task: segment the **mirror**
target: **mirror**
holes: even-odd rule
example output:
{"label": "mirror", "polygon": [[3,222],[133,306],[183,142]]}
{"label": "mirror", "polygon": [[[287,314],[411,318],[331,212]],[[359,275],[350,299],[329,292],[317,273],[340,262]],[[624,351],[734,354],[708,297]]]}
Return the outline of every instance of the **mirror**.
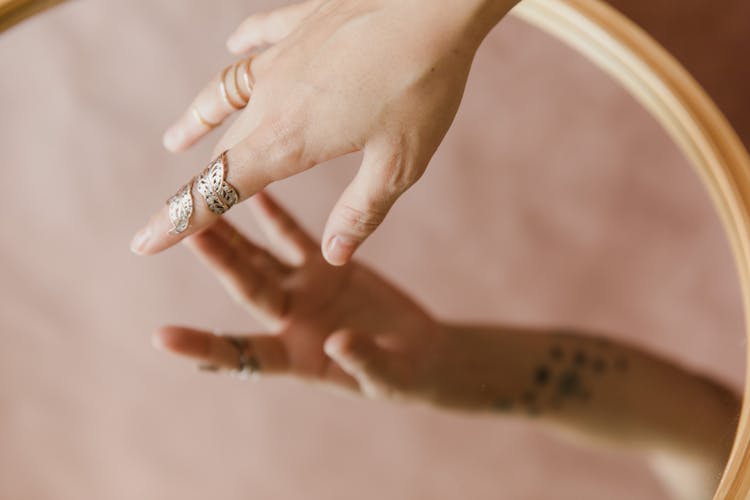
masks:
{"label": "mirror", "polygon": [[[178,6],[140,2],[71,2],[4,34],[0,49],[5,78],[0,96],[7,178],[0,208],[5,217],[0,273],[4,298],[2,368],[3,424],[0,428],[8,480],[0,482],[2,498],[106,498],[152,496],[162,498],[432,498],[531,498],[620,499],[707,498],[716,486],[734,437],[744,379],[742,296],[728,240],[704,187],[668,134],[629,93],[580,54],[520,20],[509,18],[489,36],[478,55],[459,116],[423,180],[401,200],[385,225],[365,246],[360,258],[447,323],[483,326],[462,329],[465,336],[487,340],[508,368],[510,386],[496,385],[498,377],[474,385],[486,402],[486,411],[441,411],[419,404],[400,405],[345,397],[279,377],[263,377],[255,384],[202,374],[149,348],[148,334],[167,321],[248,333],[259,329],[183,247],[146,261],[133,258],[126,246],[133,229],[174,184],[210,156],[210,142],[183,156],[168,156],[158,143],[162,129],[210,73],[231,59],[221,53],[223,38],[248,11],[271,7],[274,2],[224,3],[218,15],[215,6],[196,1]],[[335,198],[351,176],[360,158],[349,156],[271,187],[271,191],[316,237]],[[238,207],[229,218],[254,238],[260,236],[246,209]],[[466,365],[458,355],[449,379],[466,377]]]}

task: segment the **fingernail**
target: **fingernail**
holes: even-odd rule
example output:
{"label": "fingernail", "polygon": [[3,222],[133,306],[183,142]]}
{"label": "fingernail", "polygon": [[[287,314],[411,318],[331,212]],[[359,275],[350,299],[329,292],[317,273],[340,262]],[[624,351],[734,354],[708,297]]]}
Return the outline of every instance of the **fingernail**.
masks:
{"label": "fingernail", "polygon": [[148,225],[137,232],[132,240],[130,246],[131,251],[136,254],[142,255],[145,247],[149,240],[150,236],[150,229]]}
{"label": "fingernail", "polygon": [[335,345],[334,344],[333,346],[331,342],[325,342],[323,346],[325,354],[332,358],[335,358],[338,353],[338,351]]}
{"label": "fingernail", "polygon": [[326,259],[333,265],[342,265],[346,263],[354,252],[356,247],[356,244],[354,240],[348,237],[339,235],[334,235],[329,241],[326,250]]}
{"label": "fingernail", "polygon": [[236,35],[233,34],[227,39],[226,44],[227,49],[231,52],[236,52],[237,50],[238,41]]}
{"label": "fingernail", "polygon": [[165,133],[163,137],[163,144],[166,149],[173,151],[177,149],[179,145],[180,139],[178,131],[174,127],[170,127]]}

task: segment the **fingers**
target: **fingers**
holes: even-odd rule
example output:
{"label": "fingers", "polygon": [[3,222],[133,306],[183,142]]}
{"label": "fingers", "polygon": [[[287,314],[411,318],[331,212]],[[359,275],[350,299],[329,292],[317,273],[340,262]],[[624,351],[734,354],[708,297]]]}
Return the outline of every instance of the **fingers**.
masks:
{"label": "fingers", "polygon": [[297,26],[321,4],[323,0],[309,0],[304,2],[281,8],[270,12],[255,14],[245,19],[241,24],[230,36],[227,41],[227,47],[230,52],[237,54],[248,51],[266,44],[274,44],[284,38],[297,28]]}
{"label": "fingers", "polygon": [[374,232],[384,219],[388,211],[401,193],[414,182],[404,176],[402,167],[394,160],[392,155],[372,149],[365,148],[363,162],[355,177],[341,196],[328,218],[322,241],[324,258],[332,265],[342,265],[349,261],[355,251],[370,234]]}
{"label": "fingers", "polygon": [[[305,160],[303,153],[303,142],[294,131],[260,125],[238,144],[226,152],[224,171],[224,182],[234,188],[237,195],[236,202],[240,202],[256,193],[272,181],[289,176],[312,165]],[[131,243],[131,250],[138,255],[150,255],[163,251],[185,238],[207,227],[218,219],[218,215],[208,206],[208,197],[201,194],[198,190],[197,183],[191,180],[189,184],[193,188],[188,192],[192,195],[184,203],[191,208],[174,211],[172,215],[179,215],[182,223],[178,226],[170,216],[170,206],[163,206],[135,236]],[[213,166],[222,158],[218,158],[209,165]]]}
{"label": "fingers", "polygon": [[[173,152],[184,151],[220,124],[230,115],[248,105],[254,86],[254,72],[252,68],[254,56],[240,60],[219,72],[199,94],[179,119],[166,130],[163,139],[165,148]],[[311,0],[298,4],[268,12],[248,17],[229,39],[227,43],[232,52],[241,53],[264,44],[275,43],[286,36],[298,26],[300,22],[315,10],[323,0]]]}
{"label": "fingers", "polygon": [[[198,362],[201,369],[235,371],[248,368],[264,375],[278,375],[291,373],[292,369],[289,353],[283,341],[279,337],[264,335],[228,336],[216,334],[202,330],[177,326],[165,326],[153,333],[152,342],[155,348]],[[347,376],[354,378],[363,395],[372,398],[387,397],[392,390],[387,374],[387,358],[368,336],[347,331],[340,331],[333,334],[327,339],[324,347],[326,352],[342,370],[340,375],[332,378],[335,382],[344,386],[350,386]]]}
{"label": "fingers", "polygon": [[230,115],[246,106],[251,96],[254,85],[252,66],[253,57],[249,57],[238,61],[219,72],[199,94],[179,119],[166,130],[163,139],[164,146],[171,152],[184,151],[220,124]]}
{"label": "fingers", "polygon": [[215,224],[185,241],[188,245],[222,283],[229,294],[242,306],[267,327],[274,330],[279,330],[287,308],[288,293],[279,285],[285,269],[277,260],[266,251],[254,245],[223,219],[219,219]]}
{"label": "fingers", "polygon": [[317,251],[317,244],[281,206],[265,191],[260,191],[250,201],[250,206],[259,225],[268,239],[271,246],[284,261],[293,266],[301,266],[312,252]]}
{"label": "fingers", "polygon": [[347,330],[342,330],[332,334],[325,340],[324,349],[326,354],[338,364],[345,372],[356,380],[362,393],[366,396],[372,398],[382,397],[390,391],[388,360],[386,353],[376,344],[371,336],[352,332]]}
{"label": "fingers", "polygon": [[241,354],[244,359],[257,364],[256,368],[264,374],[280,374],[289,371],[289,363],[285,345],[276,337],[261,335],[234,337],[243,341],[242,352],[238,351],[237,342],[233,343],[229,337],[213,334],[202,330],[173,326],[160,328],[153,334],[152,342],[156,348],[197,361],[203,366],[226,370],[236,370],[240,368]]}

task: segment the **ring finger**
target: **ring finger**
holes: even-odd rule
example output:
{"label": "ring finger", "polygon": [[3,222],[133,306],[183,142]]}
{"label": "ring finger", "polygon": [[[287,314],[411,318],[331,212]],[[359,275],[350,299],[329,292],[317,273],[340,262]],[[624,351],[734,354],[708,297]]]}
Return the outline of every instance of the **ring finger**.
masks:
{"label": "ring finger", "polygon": [[265,335],[237,336],[218,335],[208,332],[184,327],[170,326],[161,328],[154,334],[153,341],[157,347],[178,355],[199,361],[201,367],[211,370],[231,370],[251,373],[277,374],[287,372],[290,366],[286,349],[280,338]]}

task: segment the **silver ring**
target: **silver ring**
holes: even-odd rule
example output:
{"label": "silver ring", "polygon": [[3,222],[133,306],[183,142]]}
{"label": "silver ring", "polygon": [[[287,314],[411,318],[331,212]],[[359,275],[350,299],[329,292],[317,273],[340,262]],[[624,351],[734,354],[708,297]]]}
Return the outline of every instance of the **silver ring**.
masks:
{"label": "silver ring", "polygon": [[240,200],[237,190],[226,181],[226,176],[228,168],[227,156],[225,151],[209,164],[209,165],[197,178],[196,182],[198,191],[203,197],[210,211],[218,215],[222,215]]}
{"label": "silver ring", "polygon": [[202,173],[197,177],[196,182],[197,191],[202,195],[209,209],[214,213],[218,215],[221,215],[226,212],[229,208],[214,191],[208,176]]}
{"label": "silver ring", "polygon": [[249,339],[239,338],[228,336],[224,337],[234,346],[238,353],[238,367],[235,373],[241,378],[246,379],[255,377],[260,371],[260,363],[251,351]]}
{"label": "silver ring", "polygon": [[193,212],[192,181],[180,189],[176,194],[169,198],[167,202],[170,221],[173,227],[169,232],[171,234],[179,234],[186,230]]}

